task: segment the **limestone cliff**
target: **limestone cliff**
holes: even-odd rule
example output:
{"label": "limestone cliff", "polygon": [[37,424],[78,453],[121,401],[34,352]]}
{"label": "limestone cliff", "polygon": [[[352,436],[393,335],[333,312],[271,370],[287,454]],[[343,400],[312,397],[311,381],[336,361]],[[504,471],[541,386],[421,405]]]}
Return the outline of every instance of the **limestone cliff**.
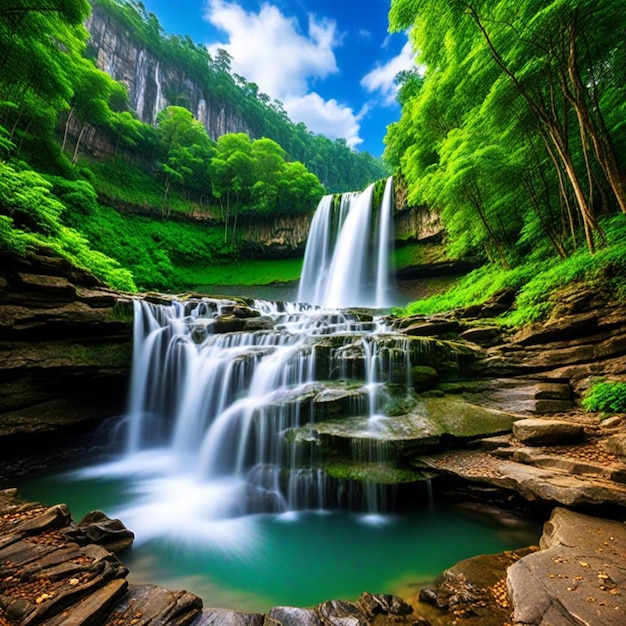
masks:
{"label": "limestone cliff", "polygon": [[213,141],[225,133],[244,132],[254,136],[248,125],[234,107],[216,95],[205,91],[177,68],[163,63],[133,38],[121,25],[106,14],[96,3],[85,25],[91,36],[88,44],[91,54],[95,57],[98,67],[126,86],[131,107],[142,121],[153,125],[159,112],[168,106],[183,103],[203,124]]}

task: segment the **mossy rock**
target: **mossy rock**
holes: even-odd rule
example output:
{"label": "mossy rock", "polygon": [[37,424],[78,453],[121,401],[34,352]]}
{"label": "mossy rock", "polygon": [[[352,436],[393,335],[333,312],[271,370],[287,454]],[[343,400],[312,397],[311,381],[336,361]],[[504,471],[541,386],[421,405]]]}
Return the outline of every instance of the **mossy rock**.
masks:
{"label": "mossy rock", "polygon": [[355,463],[348,460],[343,461],[339,460],[334,460],[320,466],[330,478],[342,480],[350,480],[360,482],[373,482],[377,484],[404,484],[418,482],[429,478],[421,472],[410,469],[398,468],[392,463]]}
{"label": "mossy rock", "polygon": [[436,369],[432,367],[424,365],[416,365],[411,368],[411,378],[414,388],[418,391],[422,391],[430,389],[436,386],[439,379],[439,375]]}

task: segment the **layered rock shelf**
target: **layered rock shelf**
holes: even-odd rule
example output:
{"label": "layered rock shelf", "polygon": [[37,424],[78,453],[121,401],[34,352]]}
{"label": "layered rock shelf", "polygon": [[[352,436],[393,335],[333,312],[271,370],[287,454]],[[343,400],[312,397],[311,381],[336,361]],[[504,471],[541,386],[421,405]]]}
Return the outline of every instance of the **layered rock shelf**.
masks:
{"label": "layered rock shelf", "polygon": [[[77,269],[61,259],[43,253],[25,259],[1,257],[0,270],[0,438],[3,443],[2,463],[10,460],[12,453],[20,457],[36,450],[40,442],[46,454],[55,454],[54,439],[64,433],[74,436],[84,430],[93,429],[103,418],[121,414],[125,405],[132,353],[132,310],[126,298],[104,287],[90,274]],[[12,464],[15,474],[21,461]]]}

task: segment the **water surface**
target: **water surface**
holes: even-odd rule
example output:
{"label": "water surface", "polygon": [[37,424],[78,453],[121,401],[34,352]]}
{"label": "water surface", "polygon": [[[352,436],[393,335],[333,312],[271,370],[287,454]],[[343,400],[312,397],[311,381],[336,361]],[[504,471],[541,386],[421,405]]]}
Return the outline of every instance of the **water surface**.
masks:
{"label": "water surface", "polygon": [[[159,584],[171,589],[186,589],[202,597],[206,607],[266,612],[274,605],[311,606],[329,599],[356,600],[362,591],[403,594],[409,586],[424,586],[446,568],[470,556],[517,548],[536,542],[539,531],[531,527],[509,530],[490,520],[471,517],[454,508],[419,503],[414,511],[396,515],[365,516],[341,512],[307,512],[254,515],[210,521],[202,528],[186,526],[184,511],[169,510],[170,515],[181,520],[176,531],[170,520],[158,519],[168,515],[168,507],[161,511],[142,510],[142,491],[147,487],[142,479],[89,478],[85,474],[65,473],[35,480],[20,486],[22,497],[47,503],[67,502],[76,521],[92,509],[102,509],[111,517],[120,517],[137,535],[135,545],[121,557],[130,569],[130,582]],[[191,507],[198,504],[188,486],[178,494]],[[161,524],[170,528],[169,532],[159,532]],[[172,483],[171,489],[183,488]]]}

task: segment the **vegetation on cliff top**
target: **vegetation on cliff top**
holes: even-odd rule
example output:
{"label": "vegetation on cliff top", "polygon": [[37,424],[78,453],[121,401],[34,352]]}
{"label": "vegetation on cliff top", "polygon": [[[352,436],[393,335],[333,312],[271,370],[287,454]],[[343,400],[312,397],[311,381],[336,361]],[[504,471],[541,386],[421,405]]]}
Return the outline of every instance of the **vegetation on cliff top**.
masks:
{"label": "vegetation on cliff top", "polygon": [[409,30],[417,54],[417,70],[400,75],[401,120],[389,127],[385,158],[407,181],[409,203],[429,206],[440,213],[447,233],[448,252],[454,257],[479,258],[490,264],[469,276],[457,290],[432,302],[411,304],[410,312],[439,310],[483,300],[501,287],[523,288],[518,297],[519,312],[508,321],[528,321],[541,316],[549,307],[548,296],[561,285],[572,280],[602,280],[619,297],[626,298],[626,188],[624,184],[626,161],[626,50],[623,44],[626,14],[611,0],[590,3],[579,0],[525,0],[518,2],[475,0],[392,0],[389,25],[395,30]]}
{"label": "vegetation on cliff top", "polygon": [[[86,0],[65,0],[61,2],[12,0],[0,9],[0,161],[4,174],[0,210],[0,248],[20,254],[43,245],[87,269],[112,286],[124,289],[145,288],[180,289],[185,286],[183,267],[206,276],[206,268],[238,258],[240,243],[236,230],[239,216],[261,216],[312,211],[324,191],[319,179],[294,157],[296,144],[310,163],[321,164],[325,170],[371,180],[385,170],[372,156],[354,153],[344,144],[313,136],[303,125],[293,126],[278,103],[270,103],[241,77],[232,77],[227,57],[211,59],[205,49],[184,38],[165,36],[154,15],[147,15],[141,3],[102,1],[97,3],[130,29],[130,35],[165,62],[177,65],[217,99],[230,106],[242,106],[250,127],[266,137],[254,140],[244,133],[223,136],[215,143],[184,106],[171,106],[160,112],[154,127],[141,122],[129,109],[125,88],[99,69],[87,55],[88,33],[83,25],[92,7]],[[95,131],[116,148],[117,158],[107,161],[89,159],[82,149]],[[174,213],[201,214],[222,227],[166,221]],[[111,207],[123,207],[150,213],[152,218],[122,215]],[[280,136],[283,130],[291,142],[287,149],[268,137]]]}
{"label": "vegetation on cliff top", "polygon": [[[135,0],[90,0],[94,8],[103,12],[131,34],[131,39],[147,50],[166,67],[175,67],[182,86],[188,78],[207,96],[207,106],[237,110],[249,130],[250,135],[256,138],[267,137],[278,143],[285,151],[288,160],[301,162],[318,177],[329,193],[365,188],[368,184],[389,174],[384,162],[369,153],[353,151],[342,137],[333,141],[322,135],[312,133],[303,123],[294,124],[289,118],[281,102],[260,91],[258,85],[233,72],[231,68],[231,58],[225,50],[219,50],[215,56],[211,56],[204,45],[194,43],[188,36],[169,35],[164,32],[156,16],[146,11],[142,3]],[[181,93],[164,93],[170,104],[184,106],[190,105]]]}

